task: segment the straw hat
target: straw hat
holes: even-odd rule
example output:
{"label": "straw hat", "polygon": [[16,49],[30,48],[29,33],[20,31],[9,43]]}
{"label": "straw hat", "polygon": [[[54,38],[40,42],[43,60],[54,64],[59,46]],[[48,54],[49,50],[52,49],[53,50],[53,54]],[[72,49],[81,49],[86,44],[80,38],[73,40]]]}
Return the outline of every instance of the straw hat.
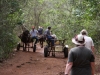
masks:
{"label": "straw hat", "polygon": [[84,36],[82,34],[78,34],[76,37],[72,38],[72,42],[77,45],[85,45],[85,43]]}

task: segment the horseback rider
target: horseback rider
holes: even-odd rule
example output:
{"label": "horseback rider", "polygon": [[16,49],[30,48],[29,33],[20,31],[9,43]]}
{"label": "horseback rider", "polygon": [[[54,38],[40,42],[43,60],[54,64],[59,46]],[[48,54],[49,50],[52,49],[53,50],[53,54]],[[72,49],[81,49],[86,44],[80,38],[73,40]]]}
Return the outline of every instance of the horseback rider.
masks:
{"label": "horseback rider", "polygon": [[51,27],[49,27],[45,30],[44,35],[46,36],[47,40],[49,40],[51,42],[51,46],[54,46],[54,38],[51,34]]}
{"label": "horseback rider", "polygon": [[34,39],[35,39],[35,46],[37,44],[38,40],[38,32],[33,25],[31,32],[30,30],[30,32],[31,38]]}

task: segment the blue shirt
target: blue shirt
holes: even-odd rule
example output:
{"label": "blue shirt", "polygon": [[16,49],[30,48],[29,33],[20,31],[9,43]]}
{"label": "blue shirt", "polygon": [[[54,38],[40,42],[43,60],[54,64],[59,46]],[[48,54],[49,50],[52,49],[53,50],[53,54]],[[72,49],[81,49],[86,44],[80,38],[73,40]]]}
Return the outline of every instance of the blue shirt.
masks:
{"label": "blue shirt", "polygon": [[35,28],[33,32],[33,30],[30,31],[31,37],[38,36],[38,32]]}

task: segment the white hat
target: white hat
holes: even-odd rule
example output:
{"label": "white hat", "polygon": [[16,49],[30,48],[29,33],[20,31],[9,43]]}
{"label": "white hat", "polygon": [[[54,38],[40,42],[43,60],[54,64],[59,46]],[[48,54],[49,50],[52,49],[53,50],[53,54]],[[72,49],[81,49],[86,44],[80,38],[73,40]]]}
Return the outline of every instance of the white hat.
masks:
{"label": "white hat", "polygon": [[82,34],[78,34],[75,38],[72,38],[72,42],[77,45],[85,45],[85,43],[84,36]]}

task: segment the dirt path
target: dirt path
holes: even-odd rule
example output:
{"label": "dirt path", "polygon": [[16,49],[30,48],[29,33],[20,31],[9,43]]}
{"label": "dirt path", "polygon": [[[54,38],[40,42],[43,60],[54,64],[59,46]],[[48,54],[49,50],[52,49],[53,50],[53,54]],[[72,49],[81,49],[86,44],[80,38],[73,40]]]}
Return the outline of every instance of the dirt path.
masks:
{"label": "dirt path", "polygon": [[31,49],[30,48],[30,52],[24,52],[21,50],[17,52],[14,53],[12,58],[7,60],[8,61],[3,62],[5,63],[0,64],[0,75],[63,75],[65,69],[65,65],[67,60],[67,58],[64,58],[63,53],[56,53],[56,57],[52,57],[52,56],[45,58],[43,52],[44,52],[43,50],[45,49],[41,48],[39,47],[41,46],[38,46],[36,51],[35,53],[31,51],[33,50]]}

